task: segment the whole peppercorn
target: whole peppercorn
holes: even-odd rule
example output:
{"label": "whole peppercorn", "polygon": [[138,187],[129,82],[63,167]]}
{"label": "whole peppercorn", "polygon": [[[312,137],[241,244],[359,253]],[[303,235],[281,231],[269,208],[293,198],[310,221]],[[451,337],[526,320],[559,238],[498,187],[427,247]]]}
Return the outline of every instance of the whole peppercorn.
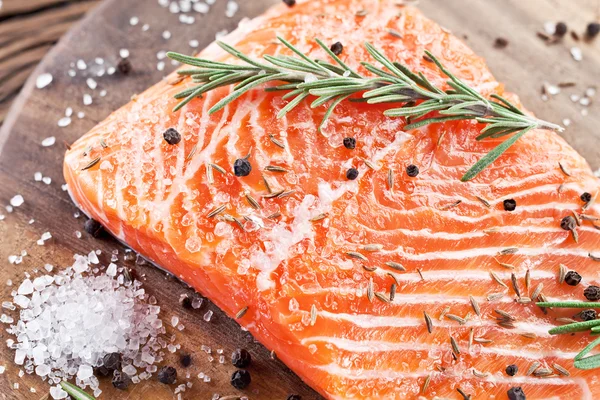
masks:
{"label": "whole peppercorn", "polygon": [[596,310],[592,309],[587,309],[589,310],[585,310],[579,313],[579,317],[584,321],[589,321],[597,319],[597,314]]}
{"label": "whole peppercorn", "polygon": [[580,197],[581,200],[586,203],[590,201],[592,197],[592,195],[588,192],[584,192]]}
{"label": "whole peppercorn", "polygon": [[512,376],[516,375],[518,371],[518,367],[516,365],[512,364],[507,366],[505,372],[506,370],[507,375]]}
{"label": "whole peppercorn", "polygon": [[130,378],[125,374],[120,371],[116,370],[113,373],[112,384],[114,387],[120,390],[126,390],[129,385],[130,381]]}
{"label": "whole peppercorn", "polygon": [[347,137],[343,139],[343,144],[345,148],[350,149],[355,149],[356,145],[356,139],[352,137]]}
{"label": "whole peppercorn", "polygon": [[301,396],[300,395],[292,394],[287,397],[287,400],[301,400]]}
{"label": "whole peppercorn", "polygon": [[502,37],[497,37],[499,38],[496,38],[494,43],[494,47],[498,49],[502,49],[507,47],[509,43],[507,39]]}
{"label": "whole peppercorn", "polygon": [[230,384],[235,388],[241,390],[245,389],[251,382],[251,377],[249,371],[245,370],[237,370],[232,374]]}
{"label": "whole peppercorn", "polygon": [[504,210],[511,212],[515,210],[516,208],[516,201],[513,199],[507,199],[503,201],[503,204]]}
{"label": "whole peppercorn", "polygon": [[600,300],[600,287],[593,285],[589,285],[584,291],[584,295],[588,301],[596,301]]}
{"label": "whole peppercorn", "polygon": [[581,280],[581,276],[575,271],[568,271],[565,276],[565,281],[568,285],[573,286],[575,286],[579,284]]}
{"label": "whole peppercorn", "polygon": [[175,381],[177,377],[177,371],[174,367],[168,366],[164,366],[159,370],[158,375],[158,379],[161,383],[166,384],[173,384]]}
{"label": "whole peppercorn", "polygon": [[354,168],[351,168],[347,170],[346,175],[347,179],[351,180],[355,180],[358,176],[359,174],[358,170]]}
{"label": "whole peppercorn", "polygon": [[190,354],[182,354],[180,358],[180,364],[184,367],[186,368],[190,366],[192,362],[192,358]]}
{"label": "whole peppercorn", "polygon": [[514,387],[510,389],[509,389],[507,393],[509,400],[526,400],[526,396],[521,387]]}
{"label": "whole peppercorn", "polygon": [[249,352],[245,349],[237,349],[232,353],[231,360],[232,363],[235,367],[240,368],[247,368],[251,363],[251,356]]}
{"label": "whole peppercorn", "polygon": [[576,226],[576,220],[571,216],[565,216],[561,221],[560,225],[562,229],[570,231],[574,230]]}
{"label": "whole peppercorn", "polygon": [[191,298],[187,295],[181,296],[180,303],[183,308],[189,309],[192,309],[192,302]]}
{"label": "whole peppercorn", "polygon": [[567,25],[563,22],[558,22],[555,27],[555,30],[554,35],[558,37],[562,37],[567,33],[568,29]]}
{"label": "whole peppercorn", "polygon": [[114,352],[112,353],[106,354],[103,358],[103,362],[102,366],[109,370],[120,370],[121,368],[121,354],[119,353]]}
{"label": "whole peppercorn", "polygon": [[163,133],[163,137],[166,142],[171,145],[175,145],[179,143],[181,140],[181,136],[179,132],[175,129],[173,128],[169,128]]}
{"label": "whole peppercorn", "polygon": [[94,238],[98,238],[102,234],[104,230],[103,227],[99,222],[95,220],[90,218],[90,219],[86,220],[84,224],[84,230]]}
{"label": "whole peppercorn", "polygon": [[335,55],[339,55],[341,54],[343,50],[343,46],[341,42],[338,41],[332,45],[331,45],[330,49]]}
{"label": "whole peppercorn", "polygon": [[406,172],[409,177],[416,177],[419,173],[419,168],[415,165],[411,164],[406,167]]}
{"label": "whole peppercorn", "polygon": [[600,23],[596,22],[592,22],[587,25],[586,33],[587,37],[591,39],[597,36],[600,32]]}
{"label": "whole peppercorn", "polygon": [[117,65],[117,70],[124,75],[127,75],[133,70],[131,62],[128,58],[123,58],[121,59],[120,59]]}
{"label": "whole peppercorn", "polygon": [[293,7],[296,3],[296,0],[283,0],[284,4],[285,4],[289,7]]}
{"label": "whole peppercorn", "polygon": [[234,175],[240,177],[248,176],[250,173],[252,169],[252,167],[250,163],[247,159],[243,158],[235,160],[234,165]]}

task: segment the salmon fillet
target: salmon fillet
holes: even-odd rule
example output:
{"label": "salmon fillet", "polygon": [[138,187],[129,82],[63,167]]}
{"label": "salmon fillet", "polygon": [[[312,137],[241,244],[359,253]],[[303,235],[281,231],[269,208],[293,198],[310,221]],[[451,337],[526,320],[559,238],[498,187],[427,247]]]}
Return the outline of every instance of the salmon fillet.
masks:
{"label": "salmon fillet", "polygon": [[[590,399],[600,396],[600,383],[594,372],[574,369],[572,357],[591,341],[588,333],[552,336],[547,333],[559,317],[572,317],[578,311],[542,308],[518,299],[510,279],[513,272],[521,297],[531,296],[539,284],[546,299],[582,299],[582,287],[599,282],[598,263],[588,255],[598,249],[600,234],[588,220],[577,228],[578,242],[560,226],[562,217],[583,212],[582,192],[596,193],[600,185],[584,159],[553,131],[532,130],[471,182],[459,180],[469,167],[498,144],[498,139],[475,141],[483,126],[469,120],[439,123],[406,132],[404,119],[383,117],[384,106],[342,101],[320,133],[317,129],[327,106],[311,109],[307,100],[279,120],[275,116],[286,104],[279,93],[255,89],[210,116],[208,110],[233,89],[227,86],[208,93],[175,112],[175,94],[194,85],[188,78],[178,82],[174,75],[145,91],[74,143],[64,159],[64,173],[72,198],[85,213],[102,223],[113,235],[207,296],[232,318],[247,307],[247,312],[236,320],[318,392],[329,399],[363,399],[462,398],[457,389],[476,398],[506,399],[509,388],[520,386],[529,399],[555,398]],[[359,69],[358,60],[371,60],[363,45],[367,40],[392,59],[424,73],[435,85],[444,86],[446,78],[422,54],[429,49],[448,69],[484,95],[496,93],[519,102],[495,80],[483,61],[451,34],[411,7],[397,7],[392,0],[315,0],[274,7],[263,16],[243,24],[223,41],[258,59],[265,54],[291,54],[275,41],[278,34],[314,58],[328,58],[313,40],[344,43],[341,59]],[[582,284],[574,288],[558,281],[559,264],[582,274]],[[226,62],[239,62],[213,44],[201,53],[201,57]],[[233,161],[248,155],[252,170],[245,178],[233,175]],[[162,137],[169,127],[181,132],[182,142],[170,146]],[[552,371],[549,377],[527,372],[536,363]],[[355,137],[357,144],[353,151],[342,146],[345,137]],[[509,363],[518,365],[519,373],[512,378],[504,372]],[[421,169],[417,177],[407,176],[406,167],[412,163]],[[350,166],[360,171],[357,180],[345,179]],[[503,201],[514,198],[517,209],[506,212]],[[600,213],[594,204],[584,212],[591,217]],[[431,317],[432,327],[430,334],[423,313]],[[282,167],[286,172],[264,170],[268,166]],[[268,196],[284,189],[285,196]],[[209,214],[224,205],[220,215]],[[389,301],[393,283],[396,297]],[[504,318],[494,310],[511,314]],[[223,173],[208,164],[223,167]]]}

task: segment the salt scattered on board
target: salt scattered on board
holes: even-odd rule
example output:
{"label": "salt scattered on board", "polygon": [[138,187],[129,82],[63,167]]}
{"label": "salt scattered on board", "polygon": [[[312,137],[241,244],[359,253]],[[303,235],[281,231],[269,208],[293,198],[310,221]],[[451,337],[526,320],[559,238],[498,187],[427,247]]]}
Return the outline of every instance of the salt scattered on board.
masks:
{"label": "salt scattered on board", "polygon": [[[99,382],[93,373],[93,368],[101,365],[104,355],[114,352],[122,354],[123,372],[131,376],[133,381],[147,379],[157,370],[156,364],[163,361],[162,349],[167,348],[167,342],[161,337],[166,331],[159,316],[160,307],[149,304],[141,282],[126,280],[122,269],[112,263],[104,274],[98,268],[100,262],[96,252],[92,251],[87,256],[75,255],[73,265],[53,275],[47,274],[24,279],[13,294],[12,302],[3,302],[3,308],[9,310],[19,308],[18,320],[4,314],[0,317],[0,322],[11,325],[6,331],[17,338],[7,340],[7,344],[15,350],[14,363],[22,366],[25,373],[39,375],[52,384],[77,376],[76,384],[83,388],[90,387],[97,396],[100,392]],[[67,394],[58,386],[51,386],[50,395],[55,399],[67,398]],[[51,233],[45,232],[40,239],[44,241],[51,238]],[[51,272],[53,267],[47,263],[42,272]],[[92,266],[98,274],[91,273]]]}
{"label": "salt scattered on board", "polygon": [[53,76],[49,73],[41,73],[36,79],[36,86],[38,89],[42,89],[48,86],[53,80]]}

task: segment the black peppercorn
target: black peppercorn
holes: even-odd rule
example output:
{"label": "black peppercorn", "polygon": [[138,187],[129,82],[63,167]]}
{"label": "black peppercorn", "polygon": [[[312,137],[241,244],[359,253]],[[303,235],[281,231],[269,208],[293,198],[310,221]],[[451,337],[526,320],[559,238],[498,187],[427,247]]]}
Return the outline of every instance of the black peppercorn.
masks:
{"label": "black peppercorn", "polygon": [[110,375],[111,375],[111,371],[104,367],[105,366],[100,366],[94,368],[93,372],[96,377],[103,376],[101,377],[106,377]]}
{"label": "black peppercorn", "polygon": [[568,271],[565,276],[565,281],[568,285],[573,286],[575,286],[579,284],[581,280],[581,276],[575,271]]}
{"label": "black peppercorn", "polygon": [[419,168],[415,165],[411,164],[406,167],[406,172],[409,177],[416,177],[419,173]]}
{"label": "black peppercorn", "polygon": [[300,395],[292,394],[287,397],[287,400],[301,400],[301,396]]}
{"label": "black peppercorn", "polygon": [[510,389],[507,392],[509,400],[526,400],[526,396],[521,387],[514,387]]}
{"label": "black peppercorn", "polygon": [[586,203],[590,201],[592,197],[592,195],[588,192],[584,192],[580,197],[581,200]]}
{"label": "black peppercorn", "polygon": [[503,201],[503,206],[505,211],[513,212],[516,208],[516,201],[513,199],[507,199]]}
{"label": "black peppercorn", "polygon": [[296,0],[283,0],[284,4],[285,4],[289,7],[293,7],[296,3]]}
{"label": "black peppercorn", "polygon": [[121,368],[121,354],[114,352],[112,353],[106,354],[103,358],[103,362],[102,366],[109,370],[120,370]]}
{"label": "black peppercorn", "polygon": [[232,374],[230,383],[234,388],[239,389],[241,390],[246,388],[251,382],[251,377],[249,371],[245,370],[237,370]]}
{"label": "black peppercorn", "polygon": [[237,349],[232,353],[231,360],[232,363],[235,367],[240,368],[245,368],[249,366],[251,362],[251,356],[249,352],[247,350],[243,349]]}
{"label": "black peppercorn", "polygon": [[343,139],[343,144],[345,148],[350,149],[355,149],[356,145],[356,139],[352,137],[347,137]]}
{"label": "black peppercorn", "polygon": [[175,145],[179,143],[181,140],[181,136],[179,132],[175,129],[173,128],[169,128],[163,133],[163,137],[166,142],[171,145]]}
{"label": "black peppercorn", "polygon": [[498,49],[502,49],[507,47],[509,42],[508,41],[507,39],[502,37],[497,37],[499,38],[496,38],[494,43],[494,47]]}
{"label": "black peppercorn", "polygon": [[586,34],[587,37],[591,39],[597,36],[600,32],[600,23],[596,22],[592,22],[587,25]]}
{"label": "black peppercorn", "polygon": [[594,320],[597,318],[597,314],[596,310],[592,309],[588,309],[588,310],[581,311],[579,314],[580,319],[584,321],[589,321]]}
{"label": "black peppercorn", "polygon": [[343,50],[343,46],[341,42],[338,41],[332,45],[331,45],[330,49],[335,55],[339,55],[341,54]]}
{"label": "black peppercorn", "polygon": [[130,381],[130,378],[125,374],[120,371],[116,370],[113,373],[112,384],[114,387],[120,390],[126,390],[129,385]]}
{"label": "black peppercorn", "polygon": [[574,230],[576,226],[576,220],[571,216],[565,216],[561,221],[560,225],[562,229],[570,231]]}
{"label": "black peppercorn", "polygon": [[347,179],[351,180],[355,180],[358,176],[359,174],[358,170],[354,168],[351,168],[347,170],[346,175]]}
{"label": "black peppercorn", "polygon": [[235,176],[242,177],[247,176],[251,173],[252,167],[250,163],[247,159],[243,158],[239,159],[237,159],[234,163],[234,172]]}
{"label": "black peppercorn", "polygon": [[563,22],[558,22],[555,27],[555,30],[554,35],[558,37],[562,37],[566,34],[568,30],[567,25]]}
{"label": "black peppercorn", "polygon": [[128,75],[132,70],[132,65],[129,59],[127,58],[123,58],[121,59],[120,59],[117,65],[117,67],[118,71],[124,75]]}
{"label": "black peppercorn", "polygon": [[584,295],[588,301],[596,301],[600,300],[600,287],[593,285],[589,285],[584,291]]}
{"label": "black peppercorn", "polygon": [[192,302],[191,298],[187,295],[185,295],[180,299],[180,303],[182,307],[188,309],[192,309]]}
{"label": "black peppercorn", "polygon": [[192,358],[190,354],[182,354],[180,358],[180,362],[182,366],[186,368],[190,366],[192,362]]}
{"label": "black peppercorn", "polygon": [[516,375],[518,371],[518,367],[514,364],[512,364],[507,366],[505,372],[506,370],[507,375],[512,376]]}
{"label": "black peppercorn", "polygon": [[177,371],[174,367],[168,366],[164,366],[159,370],[158,374],[158,378],[161,383],[166,384],[172,384],[175,382],[177,375]]}
{"label": "black peppercorn", "polygon": [[85,221],[84,226],[84,230],[94,238],[98,238],[103,232],[103,226],[97,221],[93,219],[89,219]]}

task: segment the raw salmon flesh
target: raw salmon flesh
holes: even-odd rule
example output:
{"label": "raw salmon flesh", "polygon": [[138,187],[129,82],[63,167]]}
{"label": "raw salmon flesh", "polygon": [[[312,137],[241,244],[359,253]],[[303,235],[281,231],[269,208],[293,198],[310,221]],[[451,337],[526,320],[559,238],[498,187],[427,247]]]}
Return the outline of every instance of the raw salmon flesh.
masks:
{"label": "raw salmon flesh", "polygon": [[[471,121],[452,121],[403,132],[404,119],[382,116],[388,106],[342,101],[320,133],[317,129],[327,106],[311,109],[307,100],[279,120],[276,115],[287,103],[280,93],[255,89],[210,116],[207,110],[232,90],[230,86],[211,91],[174,113],[175,94],[193,85],[189,78],[178,82],[174,75],[143,92],[75,142],[65,156],[64,173],[71,196],[81,209],[123,242],[194,287],[232,317],[244,314],[236,320],[312,387],[328,399],[463,399],[458,389],[475,399],[507,399],[509,389],[520,386],[528,399],[600,399],[600,380],[595,372],[575,369],[572,358],[592,340],[590,334],[548,335],[548,329],[561,324],[556,318],[572,318],[577,310],[539,308],[534,300],[583,300],[582,289],[599,281],[600,263],[589,255],[599,250],[600,234],[591,221],[600,209],[579,199],[584,192],[596,194],[600,186],[585,160],[555,133],[543,130],[531,131],[472,181],[460,182],[467,169],[499,143],[498,139],[475,141],[483,126]],[[455,37],[412,7],[398,7],[393,0],[300,0],[294,7],[278,5],[259,18],[245,22],[223,41],[258,59],[264,54],[292,54],[275,39],[280,35],[313,58],[328,59],[313,39],[343,43],[342,60],[359,69],[359,60],[372,60],[363,45],[366,40],[395,60],[423,73],[437,85],[444,86],[447,78],[422,54],[427,48],[456,75],[485,95],[502,94],[519,104],[517,97],[506,93],[480,58]],[[578,240],[560,226],[562,218],[574,214],[587,216],[576,229]],[[578,287],[559,282],[560,264],[584,277]],[[199,56],[225,62],[240,62],[212,44]],[[233,162],[248,155],[252,170],[245,178],[233,175]],[[167,144],[162,132],[174,127],[183,139],[176,145]],[[342,143],[348,136],[356,139],[356,149],[347,149]],[[347,180],[346,171],[353,166],[359,172],[357,180]],[[420,173],[413,178],[405,172],[408,165],[417,165]],[[520,372],[510,377],[504,370],[514,363]],[[504,202],[514,199],[517,208],[507,212]]]}

